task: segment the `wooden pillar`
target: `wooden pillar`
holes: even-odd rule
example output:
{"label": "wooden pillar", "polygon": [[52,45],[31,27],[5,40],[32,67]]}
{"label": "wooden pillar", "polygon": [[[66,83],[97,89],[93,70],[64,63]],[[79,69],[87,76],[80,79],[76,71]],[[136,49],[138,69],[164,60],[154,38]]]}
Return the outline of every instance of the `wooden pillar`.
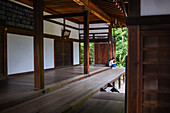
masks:
{"label": "wooden pillar", "polygon": [[[79,65],[81,64],[81,45],[79,41]],[[79,31],[79,39],[80,41],[80,29]],[[80,23],[79,25],[79,30],[80,28]]]}
{"label": "wooden pillar", "polygon": [[[128,68],[127,75],[127,94],[127,113],[139,113],[139,112],[141,108],[139,108],[139,101],[141,97],[140,98],[139,83],[140,85],[139,80],[139,47],[140,43],[139,45],[140,30],[140,26],[136,25],[134,26],[128,26],[128,63],[127,70]],[[140,15],[140,0],[129,0],[128,14],[128,18],[135,17],[139,17]],[[132,104],[133,102],[133,106]]]}
{"label": "wooden pillar", "polygon": [[116,61],[116,38],[114,30],[113,31],[114,41],[113,42],[114,48],[114,52],[113,55],[114,53],[114,58]]}
{"label": "wooden pillar", "polygon": [[7,77],[8,75],[8,73],[7,68],[8,70],[7,61],[7,28],[5,28],[4,33],[4,76]]}
{"label": "wooden pillar", "polygon": [[34,13],[34,86],[35,90],[39,90],[44,88],[44,57],[43,40],[43,0],[35,0],[33,1]]}
{"label": "wooden pillar", "polygon": [[89,74],[89,13],[90,12],[86,11],[84,13],[84,74]]}
{"label": "wooden pillar", "polygon": [[115,81],[111,84],[113,84],[113,87],[115,87]]}
{"label": "wooden pillar", "polygon": [[3,78],[7,77],[7,28],[3,27],[0,27],[0,79],[5,79]]}
{"label": "wooden pillar", "polygon": [[113,58],[113,48],[112,35],[112,25],[109,25],[109,60]]}
{"label": "wooden pillar", "polygon": [[119,90],[121,87],[121,75],[118,80]]}
{"label": "wooden pillar", "polygon": [[[128,65],[127,82],[127,106],[128,112],[126,113],[136,113],[134,112],[138,113],[138,109],[136,109],[140,106],[138,106],[139,96],[138,98],[139,94],[139,86],[137,85],[139,85],[138,81],[139,83],[138,75],[139,77],[139,72],[138,67],[139,69],[139,63],[138,59],[139,55],[138,54],[139,50],[138,49],[139,34],[140,30],[139,32],[139,26],[129,26],[128,29],[129,37],[128,42],[129,46],[128,53]],[[135,103],[135,106],[134,106],[129,103]]]}
{"label": "wooden pillar", "polygon": [[[61,37],[64,38],[64,40],[62,40],[62,66],[66,65],[63,63],[65,63],[65,37]],[[66,22],[64,18],[63,20],[63,29],[64,31],[66,26],[65,25]]]}
{"label": "wooden pillar", "polygon": [[[110,49],[109,42],[108,40],[107,49],[107,61],[111,60],[109,56],[110,56],[110,50],[109,52]],[[109,35],[108,33],[108,37],[109,39]]]}
{"label": "wooden pillar", "polygon": [[125,83],[125,74],[123,74],[123,83]]}

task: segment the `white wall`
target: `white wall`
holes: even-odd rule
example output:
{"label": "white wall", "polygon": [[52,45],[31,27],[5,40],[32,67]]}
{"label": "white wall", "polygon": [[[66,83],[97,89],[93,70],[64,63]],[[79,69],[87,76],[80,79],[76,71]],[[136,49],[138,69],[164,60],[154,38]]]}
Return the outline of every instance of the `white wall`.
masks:
{"label": "white wall", "polygon": [[163,15],[170,14],[170,0],[141,0],[141,16],[154,15]]}
{"label": "white wall", "polygon": [[23,72],[33,71],[34,67],[34,62],[33,58],[34,60],[33,47],[33,37],[27,36],[25,36],[10,34],[8,32],[7,37],[7,51],[8,67],[8,74],[22,73]]}
{"label": "white wall", "polygon": [[[8,44],[7,42],[8,56],[7,54],[8,60],[8,75],[13,74],[32,71],[34,70],[34,54],[33,41],[33,37],[29,36],[18,35],[12,34],[8,34],[8,39],[7,37]],[[45,38],[44,41],[44,67],[45,69],[54,67],[54,40]],[[44,33],[54,35],[61,36],[61,31],[62,33],[63,26],[52,23],[44,20]],[[73,63],[74,65],[79,64],[79,44],[78,42],[74,42],[73,45],[73,56]],[[79,39],[79,31],[71,28],[66,27],[66,29],[71,30],[70,38]],[[70,25],[78,28],[78,24],[74,23],[70,21],[66,20],[66,24]],[[9,0],[14,2],[30,8],[32,9],[32,7],[26,5],[15,1],[16,0]],[[60,19],[51,19],[58,22],[63,23],[63,18],[58,18]],[[44,12],[44,15],[50,15],[50,13]]]}
{"label": "white wall", "polygon": [[[67,30],[71,30],[70,38],[77,39],[79,39],[79,31],[68,27],[66,27]],[[78,28],[78,24],[74,23],[70,21],[66,20],[66,24],[74,27]]]}
{"label": "white wall", "polygon": [[59,25],[46,21],[44,21],[44,33],[50,34],[53,35],[61,36],[61,32],[63,28],[63,26]]}
{"label": "white wall", "polygon": [[44,38],[44,69],[53,68],[54,68],[54,39]]}
{"label": "white wall", "polygon": [[73,42],[73,65],[79,64],[79,42]]}
{"label": "white wall", "polygon": [[[8,69],[8,75],[13,74],[32,71],[34,70],[34,54],[33,37],[29,36],[27,36],[11,34],[8,33],[7,36],[7,47]],[[54,68],[54,39],[50,39],[44,38],[44,68],[46,69],[50,68]]]}
{"label": "white wall", "polygon": [[79,39],[79,31],[71,28],[66,27],[67,30],[71,30],[71,34],[70,34],[69,38],[75,39]]}

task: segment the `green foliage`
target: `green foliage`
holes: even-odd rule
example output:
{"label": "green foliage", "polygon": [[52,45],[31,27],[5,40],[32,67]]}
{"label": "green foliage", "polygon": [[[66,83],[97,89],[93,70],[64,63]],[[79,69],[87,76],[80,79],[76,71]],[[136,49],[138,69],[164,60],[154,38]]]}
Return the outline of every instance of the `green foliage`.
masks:
{"label": "green foliage", "polygon": [[[116,39],[116,58],[117,66],[120,67],[125,67],[125,59],[128,54],[128,29],[126,28],[119,28],[117,29],[113,29],[112,33],[114,31]],[[81,60],[81,64],[85,63],[84,62],[84,43],[80,43],[80,48],[81,52],[80,54]],[[90,58],[94,58],[94,45],[93,43],[89,43],[89,56]]]}
{"label": "green foliage", "polygon": [[84,43],[80,43],[80,49],[81,53],[80,51],[81,64],[85,63],[84,62]]}
{"label": "green foliage", "polygon": [[115,33],[116,41],[116,56],[117,66],[120,67],[125,67],[126,64],[125,63],[126,56],[128,55],[128,30],[129,29],[125,28],[120,29],[122,28],[116,28],[118,29],[113,29]]}
{"label": "green foliage", "polygon": [[[92,58],[93,60],[94,56],[94,44],[93,43],[89,43],[89,58]],[[80,43],[80,47],[81,53],[80,54],[81,60],[81,64],[85,63],[84,62],[84,43]],[[91,61],[90,63],[92,63]]]}

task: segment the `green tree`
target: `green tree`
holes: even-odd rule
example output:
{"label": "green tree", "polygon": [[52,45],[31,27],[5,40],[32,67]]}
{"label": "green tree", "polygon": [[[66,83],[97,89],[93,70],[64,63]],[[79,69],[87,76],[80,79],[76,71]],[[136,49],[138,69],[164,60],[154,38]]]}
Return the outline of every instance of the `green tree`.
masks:
{"label": "green tree", "polygon": [[126,28],[116,28],[118,29],[113,29],[114,33],[115,33],[116,41],[116,58],[117,66],[120,67],[125,67],[126,64],[125,63],[126,56],[128,55],[128,29]]}
{"label": "green tree", "polygon": [[[89,58],[93,58],[94,60],[94,43],[89,43]],[[81,64],[84,64],[84,43],[80,43],[80,47],[81,51],[80,55],[81,59]],[[91,64],[93,63],[91,62],[90,62]]]}

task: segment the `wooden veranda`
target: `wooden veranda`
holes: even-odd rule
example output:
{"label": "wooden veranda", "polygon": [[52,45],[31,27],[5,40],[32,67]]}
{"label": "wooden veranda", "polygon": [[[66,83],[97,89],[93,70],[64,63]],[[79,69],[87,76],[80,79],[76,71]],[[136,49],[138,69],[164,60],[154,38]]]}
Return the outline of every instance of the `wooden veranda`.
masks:
{"label": "wooden veranda", "polygon": [[[125,72],[125,68],[121,68],[117,67],[116,69],[109,69],[105,71],[95,74],[94,76],[88,77],[85,79],[80,80],[68,85],[64,87],[62,87],[51,92],[46,94],[44,94],[41,96],[31,99],[23,103],[16,105],[11,105],[16,101],[16,102],[25,98],[22,97],[18,100],[16,100],[10,101],[7,103],[2,103],[2,106],[0,107],[8,107],[4,105],[9,105],[14,106],[7,109],[3,109],[2,113],[12,113],[10,112],[16,113],[20,112],[29,113],[41,112],[50,113],[54,112],[57,113],[66,112],[70,112],[80,105],[86,101],[98,91],[103,87],[106,87],[108,83],[112,83],[111,84],[120,78]],[[33,94],[31,96],[39,95],[37,93],[43,93],[41,92],[35,92],[31,91],[31,92],[36,94],[33,95]],[[31,94],[22,90],[20,93],[23,92],[23,94],[27,94],[29,95]],[[119,109],[121,111],[124,109],[123,104],[122,104]],[[10,93],[9,92],[9,96],[15,96]],[[10,91],[14,91],[11,89],[7,90]],[[50,88],[46,90],[43,91],[48,91]],[[115,97],[119,99],[121,98],[117,97]],[[73,71],[75,70],[69,69]],[[67,80],[68,82],[70,81],[68,80]],[[17,99],[14,97],[13,97],[13,98]]]}
{"label": "wooden veranda", "polygon": [[[100,0],[90,0],[92,1],[84,0],[32,0],[34,1],[28,0],[17,0],[13,2],[21,3],[27,5],[27,7],[31,8],[34,10],[29,9],[25,10],[34,18],[33,20],[29,17],[28,17],[31,22],[27,22],[32,24],[33,25],[34,22],[34,26],[26,26],[27,28],[26,30],[22,29],[16,29],[11,28],[11,26],[7,28],[3,27],[2,30],[4,34],[4,38],[5,37],[7,33],[12,33],[25,35],[34,36],[34,88],[38,90],[44,88],[44,65],[43,42],[43,37],[54,38],[52,39],[59,40],[65,40],[65,41],[69,40],[77,42],[83,42],[84,44],[84,73],[87,74],[89,73],[89,41],[96,42],[106,42],[107,44],[107,60],[111,59],[113,57],[113,53],[112,28],[115,27],[123,27],[127,25],[125,24],[126,20],[124,14],[126,14],[127,13],[122,10],[126,7],[123,7],[122,1],[117,1],[113,2]],[[53,24],[62,25],[64,30],[69,27],[70,28],[75,29],[80,31],[80,39],[66,39],[62,37],[45,33],[43,31],[43,20],[53,23]],[[90,28],[89,25],[91,23],[105,23],[107,27]],[[93,39],[88,39],[91,35],[89,31],[90,30],[107,30],[107,32],[93,33]],[[66,20],[69,20],[78,24],[83,26],[78,28],[71,26],[66,23]],[[4,74],[5,78],[8,74],[7,73],[7,60],[5,56],[4,65]],[[53,20],[59,18],[64,18],[63,23],[58,22]],[[69,63],[72,64],[72,62],[70,58],[67,62],[70,61]],[[116,53],[114,50],[114,57],[116,57]],[[4,46],[5,52],[8,49]],[[114,42],[114,46],[116,46],[116,42]],[[43,12],[47,12],[44,15]],[[56,61],[54,61],[56,67]],[[8,43],[5,41],[4,39],[5,43]],[[55,57],[57,57],[56,54]],[[102,6],[104,5],[105,7]],[[20,27],[21,28],[24,26]],[[59,44],[54,44],[57,45]],[[68,50],[71,51],[73,50]]]}
{"label": "wooden veranda", "polygon": [[45,88],[42,90],[38,91],[34,90],[34,74],[33,72],[22,74],[11,75],[5,80],[1,80],[0,85],[0,96],[1,94],[0,103],[0,109],[2,109],[7,108],[16,104],[21,103],[25,101],[49,92],[62,87],[71,83],[87,78],[96,74],[107,70],[111,68],[107,67],[105,67],[102,65],[98,66],[90,66],[90,70],[89,74],[83,74],[83,66],[73,66],[62,68],[50,70],[45,70],[44,73]]}
{"label": "wooden veranda", "polygon": [[[35,90],[38,92],[45,90],[45,85],[49,83],[44,81],[46,79],[44,68],[49,62],[49,60],[54,64],[51,68],[53,69],[70,65],[74,65],[73,61],[76,61],[75,65],[80,65],[79,58],[74,56],[81,56],[73,53],[75,50],[80,52],[78,48],[80,47],[79,43],[84,42],[84,60],[83,73],[88,75],[90,71],[89,64],[89,42],[93,42],[96,44],[102,44],[96,46],[96,51],[100,51],[104,50],[105,53],[100,52],[100,58],[110,60],[113,56],[116,57],[116,41],[112,34],[112,28],[123,27],[128,27],[128,53],[127,76],[127,108],[124,112],[131,113],[170,113],[170,86],[169,82],[170,76],[170,28],[170,0],[89,0],[0,0],[0,76],[2,87],[6,88],[6,92],[8,92],[8,81],[3,83],[3,80],[10,78],[9,70],[10,70],[18,66],[20,62],[26,62],[27,54],[30,59],[28,61],[29,66],[22,64],[18,67],[25,69],[16,72],[34,71],[34,75],[31,79]],[[111,76],[105,76],[106,73],[102,72],[102,77],[90,77],[88,78],[62,88],[51,93],[5,110],[5,112],[18,112],[17,109],[22,110],[28,110],[28,112],[46,112],[51,111],[56,112],[57,109],[60,113],[64,110],[71,109],[80,98],[90,95],[88,91],[96,91],[112,78]],[[52,58],[45,58],[44,51],[44,38],[53,39],[49,41],[49,45],[53,45],[53,41],[55,46],[47,49],[47,51],[53,51]],[[75,30],[77,36],[70,38],[64,36],[61,32],[69,31],[70,28],[73,32]],[[64,91],[73,95],[73,98],[68,97],[59,91]],[[25,40],[22,40],[26,35],[29,43],[25,43]],[[9,39],[18,39],[15,43],[11,43],[15,40],[10,41]],[[39,107],[34,107],[41,102],[43,105]],[[28,46],[31,46],[29,55],[27,50]],[[89,105],[95,101],[91,100],[86,104]],[[74,86],[73,93],[70,86]],[[8,47],[10,45],[18,45],[18,47],[14,46]],[[10,91],[15,94],[15,89]],[[101,24],[97,27],[93,24]],[[51,28],[57,29],[52,32]],[[94,85],[92,80],[97,81]],[[50,100],[49,104],[46,103],[48,99]],[[21,53],[20,48],[24,48],[25,47]],[[80,90],[76,90],[74,88],[81,88]],[[44,28],[47,32],[42,32]],[[47,60],[45,66],[44,59]],[[88,83],[92,85],[88,88]],[[64,97],[66,101],[61,101]],[[80,110],[85,107],[87,106],[82,106]],[[58,96],[58,98],[54,98],[53,96]],[[22,60],[16,61],[17,58]],[[104,22],[104,26],[100,25]],[[78,83],[82,83],[79,87]],[[83,87],[87,87],[84,91]],[[11,33],[14,36],[10,37]],[[14,53],[16,56],[12,57]],[[86,80],[92,81],[90,83]],[[64,102],[60,104],[58,104],[59,102]],[[23,43],[22,47],[19,46]],[[17,70],[11,70],[14,72]],[[75,101],[72,99],[78,99]],[[1,98],[3,100],[2,95]]]}

